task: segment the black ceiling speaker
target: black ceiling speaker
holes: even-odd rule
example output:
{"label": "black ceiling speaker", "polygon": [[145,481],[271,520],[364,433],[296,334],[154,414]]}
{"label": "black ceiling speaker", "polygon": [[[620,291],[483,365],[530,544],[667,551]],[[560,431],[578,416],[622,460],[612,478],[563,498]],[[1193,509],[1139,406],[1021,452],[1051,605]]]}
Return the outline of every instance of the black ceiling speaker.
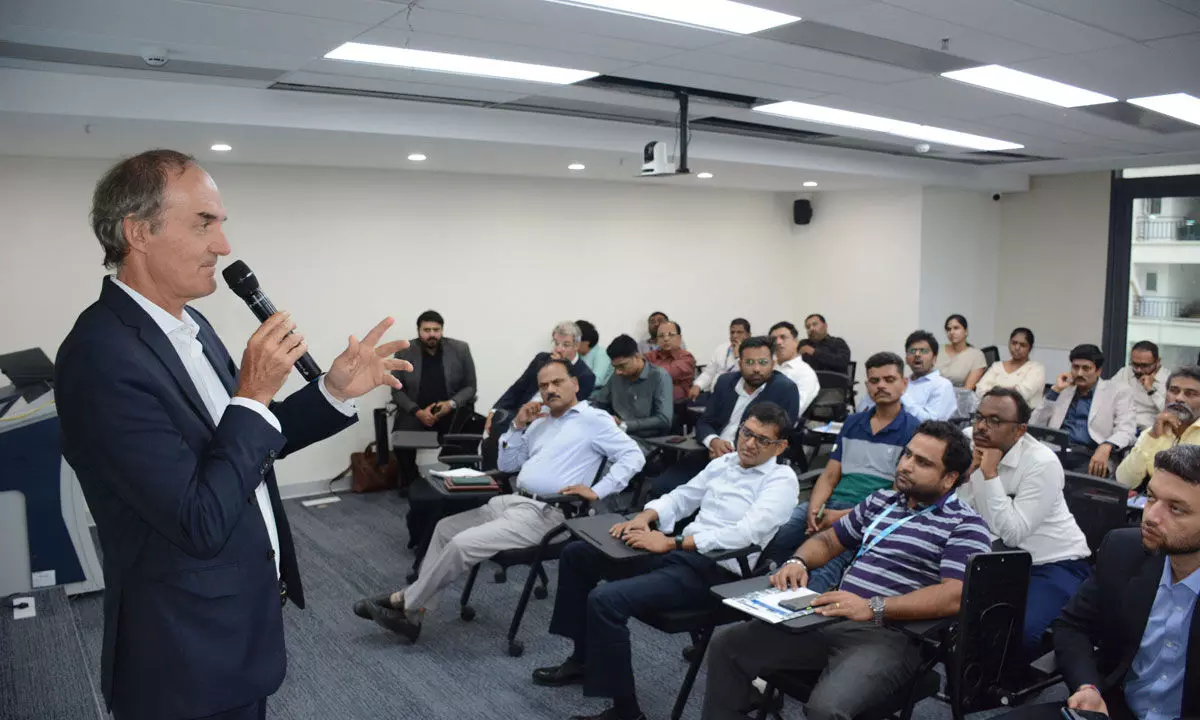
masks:
{"label": "black ceiling speaker", "polygon": [[810,201],[806,199],[799,199],[794,201],[793,208],[793,217],[795,225],[806,225],[810,223],[813,215],[812,205]]}

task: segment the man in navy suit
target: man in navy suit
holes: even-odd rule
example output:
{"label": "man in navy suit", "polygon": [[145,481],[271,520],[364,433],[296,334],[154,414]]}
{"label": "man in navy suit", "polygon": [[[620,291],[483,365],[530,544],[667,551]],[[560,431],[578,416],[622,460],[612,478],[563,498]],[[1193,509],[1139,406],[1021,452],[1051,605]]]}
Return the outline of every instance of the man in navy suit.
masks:
{"label": "man in navy suit", "polygon": [[281,607],[288,599],[303,608],[304,598],[289,527],[271,465],[277,459],[338,432],[357,421],[355,398],[379,386],[400,387],[390,371],[412,369],[407,362],[391,358],[407,341],[376,345],[393,320],[387,318],[334,360],[329,372],[279,403],[272,400],[308,346],[286,312],[273,315],[250,337],[238,369],[208,321],[186,303],[214,293],[217,261],[232,252],[221,227],[227,216],[214,182],[192,157],[170,150],[154,150],[120,162],[99,181],[93,199],[92,224],[114,276],[103,279],[100,299],[82,313],[57,354],[56,387],[64,456],[77,473],[95,521],[102,546],[105,580],[102,691],[116,720],[264,719],[267,697],[281,685],[286,666]]}
{"label": "man in navy suit", "polygon": [[708,453],[698,452],[686,456],[651,481],[651,497],[660,497],[691,480],[713,459],[735,451],[739,428],[752,406],[762,402],[772,402],[785,410],[789,417],[798,418],[799,393],[795,384],[784,374],[775,370],[772,339],[762,336],[744,339],[739,347],[738,373],[728,372],[720,376],[707,403],[703,416],[696,424],[695,438],[708,449]]}

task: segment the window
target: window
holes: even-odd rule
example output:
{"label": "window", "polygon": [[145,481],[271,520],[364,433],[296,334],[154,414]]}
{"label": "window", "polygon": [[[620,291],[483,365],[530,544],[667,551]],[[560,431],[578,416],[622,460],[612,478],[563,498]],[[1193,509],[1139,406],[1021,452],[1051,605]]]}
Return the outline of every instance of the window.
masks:
{"label": "window", "polygon": [[1155,272],[1148,272],[1146,275],[1145,292],[1157,292],[1157,286],[1158,274]]}

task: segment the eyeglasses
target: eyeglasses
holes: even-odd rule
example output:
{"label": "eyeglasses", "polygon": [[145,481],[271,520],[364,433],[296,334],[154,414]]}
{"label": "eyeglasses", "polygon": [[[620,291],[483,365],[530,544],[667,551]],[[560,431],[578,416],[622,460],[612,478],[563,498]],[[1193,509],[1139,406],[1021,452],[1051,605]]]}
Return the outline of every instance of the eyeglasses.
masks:
{"label": "eyeglasses", "polygon": [[910,348],[906,351],[908,355],[916,355],[920,356],[933,354],[931,348]]}
{"label": "eyeglasses", "polygon": [[749,429],[743,425],[739,427],[739,434],[743,440],[753,440],[761,446],[770,447],[778,444],[784,442],[784,439],[772,439],[757,433]]}
{"label": "eyeglasses", "polygon": [[1006,424],[1021,424],[1017,420],[1004,420],[997,416],[985,416],[978,413],[973,413],[971,417],[972,424],[977,425],[983,422],[990,429],[997,429]]}
{"label": "eyeglasses", "polygon": [[1131,365],[1135,370],[1144,371],[1149,371],[1154,369],[1158,365],[1157,361],[1150,363],[1131,363]]}
{"label": "eyeglasses", "polygon": [[658,340],[668,339],[676,337],[679,337],[679,333],[673,332],[667,332],[665,333],[660,333],[656,336]]}
{"label": "eyeglasses", "polygon": [[747,358],[740,361],[750,367],[758,366],[763,368],[770,367],[774,361],[770,358],[763,358],[759,359]]}

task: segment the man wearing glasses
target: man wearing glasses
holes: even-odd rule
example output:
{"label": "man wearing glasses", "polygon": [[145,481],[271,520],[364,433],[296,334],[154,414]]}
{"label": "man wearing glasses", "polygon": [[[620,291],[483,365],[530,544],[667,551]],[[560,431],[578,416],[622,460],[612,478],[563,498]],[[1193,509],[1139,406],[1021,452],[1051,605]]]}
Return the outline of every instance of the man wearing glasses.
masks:
{"label": "man wearing glasses", "polygon": [[1163,411],[1165,405],[1166,383],[1170,372],[1161,365],[1158,346],[1150,341],[1143,340],[1134,344],[1130,354],[1130,362],[1113,376],[1113,381],[1128,386],[1132,394],[1136,425],[1139,432],[1154,425],[1156,416]]}
{"label": "man wearing glasses", "polygon": [[959,490],[959,498],[974,509],[985,521],[992,535],[1008,547],[1029,552],[1033,560],[1024,624],[1024,645],[1027,651],[1036,651],[1044,633],[1089,574],[1089,549],[1086,538],[1068,507],[1063,494],[1064,470],[1051,448],[1025,433],[1032,411],[1024,397],[1014,389],[996,387],[984,395],[966,433],[973,438],[973,460],[968,480]]}
{"label": "man wearing glasses", "polygon": [[[935,369],[939,346],[935,336],[925,330],[917,330],[906,338],[906,362],[911,372],[906,390],[901,401],[905,410],[920,420],[948,420],[958,411],[953,385]],[[868,397],[859,406],[859,411],[871,408],[875,403]]]}
{"label": "man wearing glasses", "polygon": [[666,370],[673,380],[673,403],[682,403],[688,398],[688,394],[696,375],[696,362],[692,353],[682,347],[681,327],[677,322],[666,320],[659,324],[656,330],[657,349],[651,350],[645,354],[646,360]]}
{"label": "man wearing glasses", "polygon": [[[574,641],[572,655],[560,665],[534,670],[535,684],[558,687],[581,682],[586,696],[613,698],[614,705],[598,714],[575,716],[573,720],[645,720],[636,697],[631,658],[628,619],[649,613],[706,607],[711,602],[708,591],[711,586],[737,579],[737,564],[730,560],[716,563],[704,553],[766,544],[791,513],[798,494],[797,478],[791,468],[775,460],[786,448],[793,421],[785,410],[772,402],[762,402],[751,408],[738,428],[738,450],[713,459],[693,480],[651,503],[633,519],[613,526],[610,533],[646,554],[617,563],[586,542],[575,541],[564,548],[559,563],[558,585],[550,632]],[[677,522],[695,513],[697,518],[683,527]]]}

